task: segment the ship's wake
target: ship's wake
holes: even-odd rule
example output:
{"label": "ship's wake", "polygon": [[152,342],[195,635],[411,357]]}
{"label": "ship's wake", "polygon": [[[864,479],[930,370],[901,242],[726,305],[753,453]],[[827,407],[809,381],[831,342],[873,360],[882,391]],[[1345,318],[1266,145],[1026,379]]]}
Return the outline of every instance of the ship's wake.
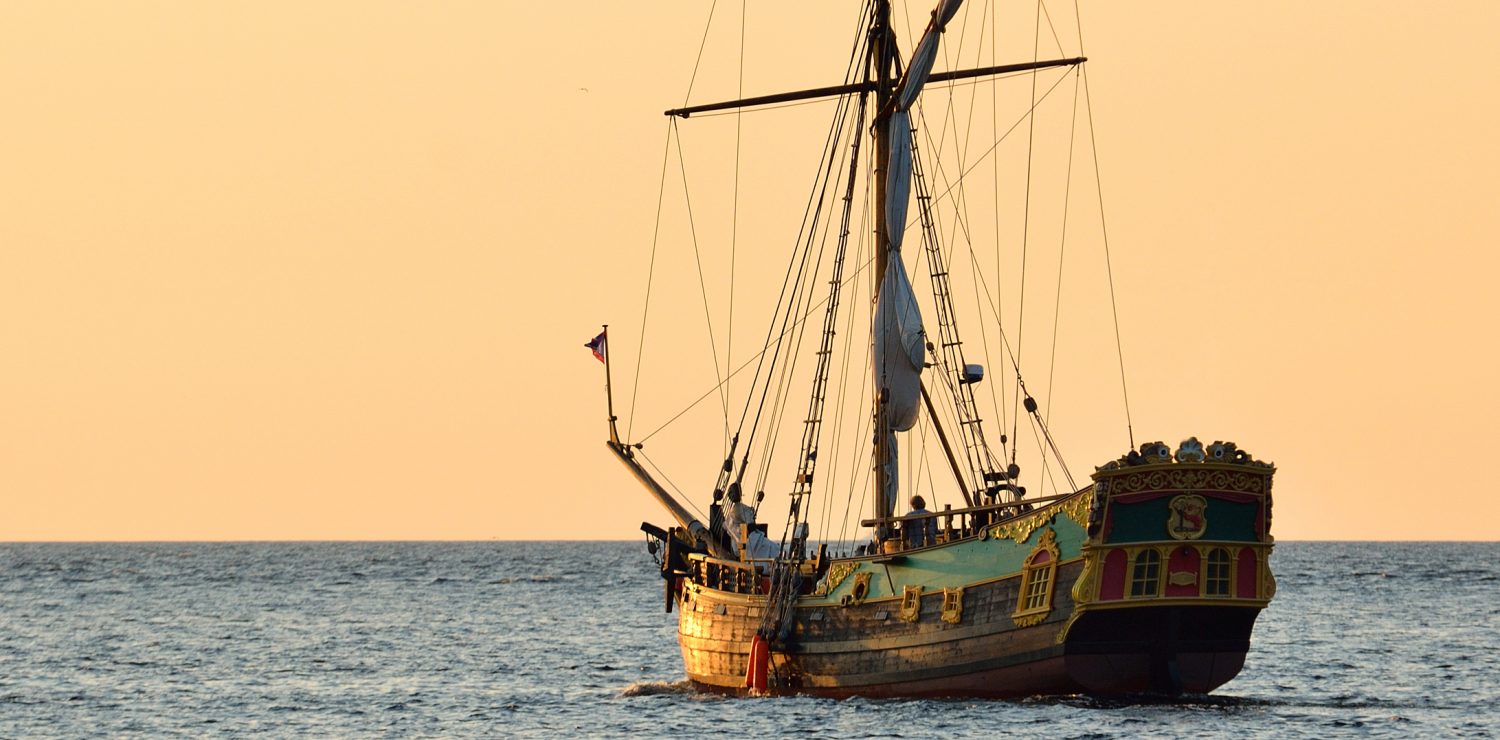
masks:
{"label": "ship's wake", "polygon": [[678,696],[695,699],[711,700],[723,698],[716,694],[699,690],[691,681],[684,679],[676,682],[656,681],[643,681],[630,684],[619,691],[618,696],[624,698],[655,696]]}

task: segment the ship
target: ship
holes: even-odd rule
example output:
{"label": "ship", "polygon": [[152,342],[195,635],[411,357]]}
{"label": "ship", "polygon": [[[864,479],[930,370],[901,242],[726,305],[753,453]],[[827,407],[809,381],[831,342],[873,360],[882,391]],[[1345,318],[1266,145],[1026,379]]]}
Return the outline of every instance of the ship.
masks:
{"label": "ship", "polygon": [[[860,8],[861,31],[842,84],[667,110],[678,121],[713,112],[832,98],[836,105],[816,192],[830,193],[824,227],[808,226],[799,238],[766,343],[740,368],[755,367],[736,428],[725,401],[725,454],[700,470],[706,515],[646,457],[644,443],[621,434],[610,373],[608,327],[587,344],[604,364],[610,451],[673,520],[664,526],[641,523],[662,578],[665,611],[674,614],[686,678],[701,690],[731,694],[890,697],[1012,697],[1046,695],[1203,694],[1232,680],[1245,664],[1255,620],[1276,593],[1270,566],[1273,465],[1256,459],[1231,441],[1136,444],[1130,429],[1126,454],[1100,465],[1081,483],[1063,469],[1043,408],[1014,366],[1012,431],[1025,420],[1042,455],[1056,455],[1042,477],[1055,489],[1028,492],[1014,453],[1020,440],[984,426],[984,367],[966,355],[951,275],[956,254],[939,237],[936,194],[919,143],[917,105],[924,88],[942,83],[1083,67],[1082,56],[934,72],[945,32],[961,7],[959,0],[940,1],[909,55],[901,55],[887,0],[871,0]],[[836,484],[851,501],[870,503],[855,539],[814,535],[815,497],[832,495],[825,473],[839,450],[868,461]],[[783,441],[797,452],[784,455],[787,517],[779,537],[758,519],[773,468],[762,459]],[[917,428],[924,452],[952,483],[909,474]],[[794,434],[775,419],[795,416],[785,378],[799,375],[807,404]],[[837,380],[839,347],[870,356]],[[866,426],[832,423],[831,416],[858,405]],[[954,502],[928,511],[916,486],[936,498],[939,487]],[[874,216],[861,228],[859,186],[869,190]],[[851,257],[863,234],[872,242],[869,260]],[[861,325],[870,329],[838,344],[839,328]],[[861,283],[870,286],[868,303],[846,295]]]}

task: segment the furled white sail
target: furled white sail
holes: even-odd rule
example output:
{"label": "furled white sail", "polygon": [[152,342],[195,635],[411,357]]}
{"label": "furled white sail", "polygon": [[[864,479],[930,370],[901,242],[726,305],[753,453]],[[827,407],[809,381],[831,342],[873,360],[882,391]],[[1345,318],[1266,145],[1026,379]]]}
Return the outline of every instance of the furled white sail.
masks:
{"label": "furled white sail", "polygon": [[885,510],[892,513],[897,496],[898,471],[894,431],[907,431],[916,423],[920,398],[920,376],[925,360],[925,337],[919,310],[900,255],[909,204],[912,170],[910,110],[935,64],[941,34],[960,6],[962,0],[942,0],[934,11],[932,20],[912,56],[888,121],[890,151],[886,174],[886,229],[889,257],[876,308],[874,335],[875,371],[882,398],[881,409],[888,430],[885,447]]}
{"label": "furled white sail", "polygon": [[887,184],[886,199],[886,231],[889,241],[890,264],[900,266],[899,255],[903,241],[909,201],[909,195],[912,171],[911,130],[908,110],[898,109],[892,113],[888,125],[890,150],[886,175]]}
{"label": "furled white sail", "polygon": [[911,285],[900,262],[894,260],[886,269],[875,317],[874,350],[878,363],[876,369],[879,384],[883,392],[883,408],[887,425],[894,431],[910,430],[916,422],[920,399],[920,374],[925,362],[925,339],[920,311]]}

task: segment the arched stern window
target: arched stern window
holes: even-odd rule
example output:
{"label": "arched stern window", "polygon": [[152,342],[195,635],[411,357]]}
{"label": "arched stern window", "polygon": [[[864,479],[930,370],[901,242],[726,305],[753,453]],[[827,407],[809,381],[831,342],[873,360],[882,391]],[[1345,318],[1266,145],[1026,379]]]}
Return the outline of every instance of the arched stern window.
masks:
{"label": "arched stern window", "polygon": [[1228,551],[1224,548],[1214,548],[1209,551],[1205,562],[1204,579],[1204,595],[1214,597],[1228,597],[1231,592],[1231,560]]}
{"label": "arched stern window", "polygon": [[1161,558],[1159,552],[1154,549],[1145,549],[1136,554],[1133,565],[1130,586],[1130,597],[1135,598],[1159,596],[1160,590]]}

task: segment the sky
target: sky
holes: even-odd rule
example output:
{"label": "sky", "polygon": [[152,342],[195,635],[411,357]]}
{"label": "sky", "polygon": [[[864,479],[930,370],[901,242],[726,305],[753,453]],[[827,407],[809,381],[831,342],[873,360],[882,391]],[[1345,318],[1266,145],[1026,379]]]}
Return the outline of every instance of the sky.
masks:
{"label": "sky", "polygon": [[[0,540],[631,539],[641,521],[668,519],[606,450],[603,375],[582,344],[610,323],[617,410],[634,442],[717,384],[706,324],[720,364],[739,365],[759,340],[831,110],[826,104],[681,122],[670,139],[664,108],[839,82],[857,4],[755,4],[709,3],[332,2],[5,2],[0,13]],[[1026,370],[1076,475],[1128,449],[1098,226],[1106,223],[1135,442],[1229,439],[1276,466],[1276,537],[1285,540],[1493,539],[1500,503],[1474,479],[1500,443],[1496,316],[1500,316],[1500,139],[1500,5],[1487,2],[1102,3],[1047,4],[1058,35],[1035,52],[1083,50],[1099,175],[1064,134],[1076,115],[1071,77],[1037,114],[1037,151],[1080,156],[1071,179],[1036,174],[1030,212],[1011,185],[968,200],[977,235],[1000,242],[1011,265],[1021,222],[1030,216],[1029,242],[1055,250],[1068,223],[1070,257],[1035,257],[1025,331],[1044,338],[1057,317],[1059,360]],[[722,455],[722,422],[710,401],[651,440],[645,449],[701,509]],[[998,15],[1000,63],[1032,57],[1036,7],[1026,3]],[[1029,161],[1015,136],[983,163],[1013,180]],[[641,323],[654,239],[660,254],[652,311]],[[906,49],[928,13],[917,8],[897,24]],[[1057,263],[1081,282],[1054,304]],[[681,177],[704,189],[686,221]],[[1054,196],[1071,181],[1076,200],[1065,221]],[[997,103],[1028,95],[1027,81],[1008,80]],[[989,130],[972,133],[971,156],[995,141]],[[697,269],[713,280],[707,322]],[[689,263],[695,234],[706,266]]]}

